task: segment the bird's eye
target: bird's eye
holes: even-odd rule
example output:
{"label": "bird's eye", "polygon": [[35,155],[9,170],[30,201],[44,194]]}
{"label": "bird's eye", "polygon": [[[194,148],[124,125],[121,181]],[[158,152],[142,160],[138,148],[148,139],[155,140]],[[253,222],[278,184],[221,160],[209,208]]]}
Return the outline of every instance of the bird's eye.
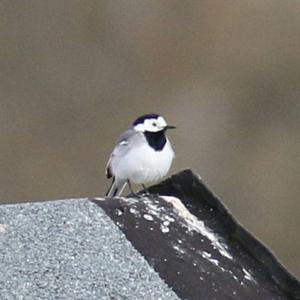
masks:
{"label": "bird's eye", "polygon": [[154,122],[151,124],[156,127],[158,125]]}

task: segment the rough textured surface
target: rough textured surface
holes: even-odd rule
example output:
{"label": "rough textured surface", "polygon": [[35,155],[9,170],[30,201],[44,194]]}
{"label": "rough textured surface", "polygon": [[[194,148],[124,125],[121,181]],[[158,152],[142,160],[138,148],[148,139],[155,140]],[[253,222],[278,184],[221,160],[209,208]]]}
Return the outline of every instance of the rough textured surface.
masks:
{"label": "rough textured surface", "polygon": [[217,197],[211,193],[198,176],[188,170],[180,173],[155,186],[149,188],[151,194],[165,195],[160,197],[156,196],[137,198],[117,198],[98,201],[94,200],[115,222],[135,247],[148,261],[160,275],[174,290],[182,299],[218,299],[269,300],[300,299],[300,284],[293,276],[288,273],[267,248],[266,248],[240,225],[233,218]]}
{"label": "rough textured surface", "polygon": [[190,171],[184,171],[149,189],[153,196],[93,200],[98,206],[86,199],[70,200],[0,206],[0,299],[8,300],[13,299],[144,299],[212,299],[275,300],[300,299],[300,283],[285,270],[268,249],[266,248],[234,220],[218,198],[214,196],[198,177]]}
{"label": "rough textured surface", "polygon": [[129,243],[115,225],[98,206],[85,199],[0,206],[0,300],[31,299],[134,299],[141,300],[147,295],[147,299],[178,299],[147,263]]}

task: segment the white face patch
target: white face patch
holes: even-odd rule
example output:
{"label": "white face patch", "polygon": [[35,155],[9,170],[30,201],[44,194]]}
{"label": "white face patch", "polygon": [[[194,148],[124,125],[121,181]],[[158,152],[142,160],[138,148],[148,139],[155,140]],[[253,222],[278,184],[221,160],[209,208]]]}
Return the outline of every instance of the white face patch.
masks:
{"label": "white face patch", "polygon": [[145,132],[145,131],[152,132],[158,132],[164,129],[167,125],[167,124],[164,118],[160,116],[156,119],[156,118],[147,119],[143,122],[145,123],[135,125],[134,128],[136,131]]}
{"label": "white face patch", "polygon": [[145,132],[144,123],[140,123],[140,124],[134,126],[134,129],[137,131],[141,132]]}

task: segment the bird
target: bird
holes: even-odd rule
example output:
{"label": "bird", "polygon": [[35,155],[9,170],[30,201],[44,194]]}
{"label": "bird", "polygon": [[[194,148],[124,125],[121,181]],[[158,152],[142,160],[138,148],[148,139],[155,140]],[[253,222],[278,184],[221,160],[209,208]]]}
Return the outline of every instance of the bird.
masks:
{"label": "bird", "polygon": [[127,184],[132,194],[136,195],[132,189],[131,183],[141,184],[144,190],[147,191],[145,184],[150,182],[157,181],[162,178],[168,173],[175,155],[170,142],[166,135],[167,130],[177,128],[174,126],[168,125],[164,117],[158,114],[152,113],[139,116],[123,134],[118,139],[108,161],[106,168],[106,178],[112,178],[111,184],[106,194],[107,197],[111,197],[120,196]]}

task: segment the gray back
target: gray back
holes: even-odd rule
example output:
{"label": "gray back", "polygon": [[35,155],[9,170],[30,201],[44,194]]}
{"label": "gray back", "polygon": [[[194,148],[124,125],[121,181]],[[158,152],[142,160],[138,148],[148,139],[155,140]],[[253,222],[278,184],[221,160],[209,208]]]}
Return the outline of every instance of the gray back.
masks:
{"label": "gray back", "polygon": [[143,134],[143,133],[137,131],[132,128],[130,128],[120,135],[117,141],[114,149],[110,156],[107,166],[108,168],[113,158],[114,159],[118,159],[124,157],[132,148],[133,147],[137,147],[143,143],[147,142]]}

